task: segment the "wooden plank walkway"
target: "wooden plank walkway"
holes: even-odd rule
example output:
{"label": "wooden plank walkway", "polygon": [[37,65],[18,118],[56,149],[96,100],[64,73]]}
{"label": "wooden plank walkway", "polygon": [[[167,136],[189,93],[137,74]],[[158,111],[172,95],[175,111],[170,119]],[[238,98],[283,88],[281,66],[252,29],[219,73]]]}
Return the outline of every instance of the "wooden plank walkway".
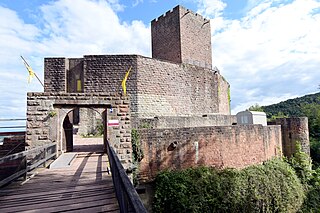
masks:
{"label": "wooden plank walkway", "polygon": [[60,169],[43,169],[36,175],[28,181],[22,186],[15,184],[10,185],[0,190],[0,213],[13,212],[100,212],[120,212],[114,189],[111,174],[108,173],[108,166],[107,155],[102,153],[89,153],[81,152],[73,162],[71,167]]}

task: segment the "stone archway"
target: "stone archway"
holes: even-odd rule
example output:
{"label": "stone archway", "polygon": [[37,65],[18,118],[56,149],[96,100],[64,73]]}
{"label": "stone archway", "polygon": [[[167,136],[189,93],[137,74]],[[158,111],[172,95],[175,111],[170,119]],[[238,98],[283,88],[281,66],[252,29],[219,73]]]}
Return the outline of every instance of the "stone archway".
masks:
{"label": "stone archway", "polygon": [[[51,139],[58,142],[58,151],[61,153],[75,151],[83,152],[87,152],[90,150],[94,152],[100,152],[104,151],[106,146],[107,136],[106,117],[108,109],[112,108],[112,105],[87,104],[72,105],[62,104],[60,105],[53,105],[54,110],[57,114],[56,121],[51,122],[51,132],[53,133]],[[75,134],[76,129],[74,128],[74,124],[72,123],[73,117],[72,113],[76,108],[80,109],[80,126],[87,128],[88,133],[93,129],[86,123],[88,120],[81,124],[81,111],[91,111],[96,112],[103,126],[103,131],[101,139],[101,143],[96,143],[92,142],[94,138],[91,138],[91,146],[89,147],[90,143],[89,134],[84,134],[79,135]],[[67,117],[69,117],[69,122],[72,129],[66,129],[66,121],[65,123]],[[99,144],[102,145],[98,148]],[[94,118],[88,118],[93,120]],[[87,140],[88,144],[85,143]],[[97,146],[94,148],[95,144]]]}
{"label": "stone archway", "polygon": [[129,166],[132,161],[131,129],[131,121],[129,108],[130,104],[128,97],[121,97],[117,94],[101,93],[92,94],[80,93],[28,93],[27,100],[27,131],[26,142],[30,148],[56,142],[58,145],[58,153],[64,152],[62,135],[63,127],[63,121],[67,114],[75,108],[78,107],[83,108],[104,109],[102,114],[104,125],[106,125],[110,121],[115,121],[116,125],[111,125],[106,127],[106,133],[104,137],[104,144],[108,141],[115,150],[124,167]]}
{"label": "stone archway", "polygon": [[[106,144],[104,144],[104,139],[107,134],[106,121],[107,120],[105,117],[107,114],[108,108],[96,106],[95,107],[85,106],[76,106],[72,109],[64,110],[66,113],[67,111],[66,115],[63,119],[64,112],[59,122],[62,122],[62,126],[60,134],[62,134],[61,141],[62,142],[59,147],[62,152],[102,152],[106,149]],[[80,122],[74,123],[74,116],[78,116]],[[63,112],[63,105],[59,107]],[[76,111],[73,109],[77,109]]]}

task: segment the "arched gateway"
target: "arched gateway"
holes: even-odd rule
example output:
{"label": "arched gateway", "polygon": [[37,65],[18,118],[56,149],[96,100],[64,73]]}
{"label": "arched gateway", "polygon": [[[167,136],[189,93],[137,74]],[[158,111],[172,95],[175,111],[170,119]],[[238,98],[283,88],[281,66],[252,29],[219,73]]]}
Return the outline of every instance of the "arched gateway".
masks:
{"label": "arched gateway", "polygon": [[58,143],[57,150],[59,154],[70,150],[70,140],[67,144],[68,139],[66,139],[66,129],[68,122],[72,123],[69,118],[69,121],[65,121],[69,113],[75,109],[84,108],[89,108],[98,111],[101,115],[104,132],[103,144],[105,148],[108,141],[115,150],[125,169],[131,162],[131,152],[132,148],[131,143],[131,127],[129,103],[130,103],[127,97],[119,96],[118,94],[102,93],[89,94],[83,93],[28,93],[27,100],[27,132],[26,141],[30,148],[56,142]]}

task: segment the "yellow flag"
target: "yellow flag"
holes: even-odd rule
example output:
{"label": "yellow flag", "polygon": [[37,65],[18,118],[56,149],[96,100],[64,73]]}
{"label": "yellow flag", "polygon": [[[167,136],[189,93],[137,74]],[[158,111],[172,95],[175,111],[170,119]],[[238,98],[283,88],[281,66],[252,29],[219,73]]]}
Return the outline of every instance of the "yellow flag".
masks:
{"label": "yellow flag", "polygon": [[28,83],[30,83],[32,79],[35,75],[34,76],[34,72],[31,67],[26,65],[26,67],[29,73],[28,79]]}
{"label": "yellow flag", "polygon": [[28,83],[30,83],[32,79],[35,75],[34,71],[32,69],[25,60],[22,56],[21,57],[26,68],[29,74],[28,79]]}
{"label": "yellow flag", "polygon": [[122,86],[124,93],[125,96],[126,94],[126,82],[130,72],[132,68],[132,66],[131,66],[126,73],[124,79],[122,81]]}

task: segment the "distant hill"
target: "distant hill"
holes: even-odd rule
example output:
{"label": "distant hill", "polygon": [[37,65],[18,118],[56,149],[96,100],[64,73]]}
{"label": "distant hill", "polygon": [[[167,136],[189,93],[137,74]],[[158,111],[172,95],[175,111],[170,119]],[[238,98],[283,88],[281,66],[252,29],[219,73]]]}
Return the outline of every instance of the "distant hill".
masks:
{"label": "distant hill", "polygon": [[320,104],[320,92],[318,93],[312,94],[301,97],[286,100],[279,103],[261,107],[266,114],[269,119],[272,115],[276,115],[280,112],[281,112],[285,115],[290,116],[302,116],[304,115],[301,109],[302,106],[308,104],[317,103],[315,104]]}

